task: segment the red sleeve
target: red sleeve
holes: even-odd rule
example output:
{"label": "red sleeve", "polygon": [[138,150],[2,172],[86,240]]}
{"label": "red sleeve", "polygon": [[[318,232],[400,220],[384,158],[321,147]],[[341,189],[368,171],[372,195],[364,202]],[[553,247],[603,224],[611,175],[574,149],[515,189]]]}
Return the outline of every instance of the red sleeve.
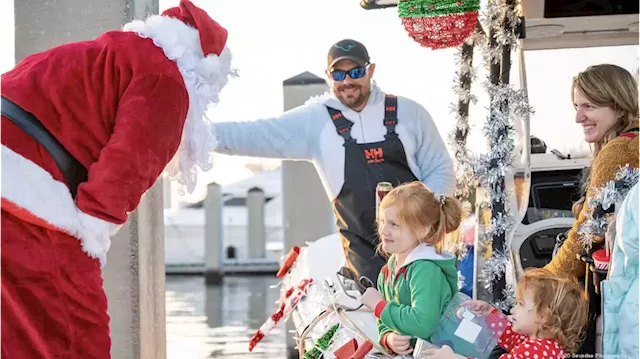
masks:
{"label": "red sleeve", "polygon": [[382,312],[386,306],[388,302],[386,300],[382,300],[378,302],[374,309],[374,314],[376,318],[380,318],[380,316]]}
{"label": "red sleeve", "polygon": [[507,351],[510,351],[529,337],[516,333],[512,331],[512,324],[507,317],[496,309],[495,309],[486,317],[486,322],[489,326],[493,334],[498,340],[498,344]]}
{"label": "red sleeve", "polygon": [[111,223],[122,224],[127,220],[127,214],[136,208],[143,194],[152,186],[176,152],[180,143],[184,124],[188,108],[188,96],[182,80],[166,74],[135,76],[122,95],[118,104],[114,128],[110,138],[105,147],[101,150],[98,160],[91,165],[88,172],[88,181],[79,186],[76,201],[77,207],[86,214]]}
{"label": "red sleeve", "polygon": [[380,342],[381,346],[385,349],[391,354],[393,354],[393,352],[388,345],[387,341],[388,335],[392,332],[386,332],[382,337],[380,340]]}

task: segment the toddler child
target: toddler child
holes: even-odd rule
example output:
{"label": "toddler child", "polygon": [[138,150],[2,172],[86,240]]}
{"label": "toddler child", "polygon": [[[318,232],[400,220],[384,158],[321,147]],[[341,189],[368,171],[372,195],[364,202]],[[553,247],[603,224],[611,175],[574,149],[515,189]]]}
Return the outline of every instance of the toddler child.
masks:
{"label": "toddler child", "polygon": [[[512,310],[510,320],[488,303],[481,301],[470,301],[463,304],[473,311],[486,315],[486,320],[498,340],[498,344],[509,352],[502,355],[499,359],[565,359],[567,353],[574,353],[580,346],[583,339],[583,331],[588,319],[588,303],[582,288],[573,278],[554,276],[549,270],[537,268],[526,271],[524,278],[518,284],[516,291],[516,304]],[[464,357],[454,353],[448,346],[438,349],[432,349],[428,351],[429,358],[438,359],[459,359]]]}

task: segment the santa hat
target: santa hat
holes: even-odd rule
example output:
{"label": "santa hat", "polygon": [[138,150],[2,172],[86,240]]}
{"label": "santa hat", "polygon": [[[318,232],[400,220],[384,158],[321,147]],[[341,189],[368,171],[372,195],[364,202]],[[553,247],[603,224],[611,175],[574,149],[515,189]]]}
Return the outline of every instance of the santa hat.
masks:
{"label": "santa hat", "polygon": [[230,78],[237,75],[231,67],[231,54],[227,46],[228,32],[202,9],[196,6],[190,0],[181,0],[179,6],[168,9],[159,15],[153,15],[143,21],[135,20],[124,26],[124,30],[138,33],[141,37],[152,39],[155,45],[162,48],[166,57],[175,62],[182,75],[189,97],[189,106],[181,144],[177,154],[165,170],[171,179],[176,180],[182,189],[193,193],[197,180],[196,168],[205,173],[212,168],[212,151],[218,146],[210,121],[205,114],[208,106],[219,102],[219,94]]}
{"label": "santa hat", "polygon": [[175,18],[198,30],[201,45],[204,55],[207,56],[211,54],[220,55],[225,46],[228,36],[227,30],[220,25],[208,15],[205,11],[198,7],[188,0],[181,0],[179,6],[167,9],[161,15]]}

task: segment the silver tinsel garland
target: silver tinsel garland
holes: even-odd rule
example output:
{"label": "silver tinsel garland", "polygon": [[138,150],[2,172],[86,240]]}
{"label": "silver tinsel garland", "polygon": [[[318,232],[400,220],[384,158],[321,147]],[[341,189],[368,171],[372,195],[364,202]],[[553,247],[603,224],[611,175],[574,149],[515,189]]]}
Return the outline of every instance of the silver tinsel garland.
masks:
{"label": "silver tinsel garland", "polygon": [[[474,46],[480,45],[486,40],[481,32],[477,29],[465,41],[465,45],[459,47],[455,55],[455,60],[459,70],[455,73],[453,86],[452,89],[457,98],[456,103],[451,106],[452,113],[455,113],[456,119],[455,125],[449,135],[449,143],[453,151],[455,159],[456,189],[455,194],[464,204],[468,206],[466,199],[469,195],[469,189],[477,186],[477,182],[474,175],[472,166],[469,160],[470,156],[469,151],[466,145],[467,140],[467,136],[470,130],[468,120],[469,106],[477,102],[477,98],[471,93],[471,84],[476,78],[475,70],[472,65],[473,55],[473,50],[465,56],[465,47],[471,46],[471,51]],[[465,87],[465,80],[471,81]],[[462,109],[466,105],[466,111]]]}
{"label": "silver tinsel garland", "polygon": [[589,213],[587,220],[578,227],[578,236],[582,245],[586,248],[590,248],[597,239],[603,237],[610,221],[612,213],[608,213],[612,206],[623,201],[629,191],[640,180],[640,171],[627,164],[620,168],[613,179],[600,188],[595,189],[595,195],[588,201]]}
{"label": "silver tinsel garland", "polygon": [[480,274],[482,280],[487,290],[491,291],[492,287],[492,282],[497,279],[500,279],[504,275],[509,258],[508,250],[505,246],[501,249],[493,249],[492,253],[492,257],[486,262]]}
{"label": "silver tinsel garland", "polygon": [[[455,75],[454,91],[458,97],[458,104],[454,107],[456,115],[456,124],[449,138],[456,160],[456,175],[457,181],[456,196],[467,197],[469,189],[480,185],[487,191],[489,203],[480,204],[481,208],[491,208],[491,203],[504,205],[504,210],[493,215],[490,224],[485,227],[484,239],[478,245],[491,245],[493,237],[507,234],[513,228],[514,220],[509,201],[510,197],[506,190],[494,184],[504,183],[505,177],[513,172],[512,163],[514,157],[515,143],[514,139],[515,135],[514,123],[532,112],[526,95],[523,91],[515,90],[510,85],[494,85],[488,78],[483,85],[491,100],[490,106],[491,112],[482,130],[489,143],[490,152],[481,156],[472,156],[466,146],[466,135],[469,131],[468,114],[461,114],[460,105],[476,103],[476,97],[471,93],[470,86],[462,87],[462,79],[468,76],[475,79],[475,72],[472,63],[472,57],[463,57],[463,48],[459,47],[456,60],[460,69]],[[514,4],[508,4],[503,0],[489,0],[486,13],[482,21],[485,29],[493,29],[494,41],[490,41],[484,32],[476,31],[465,41],[481,49],[485,65],[496,64],[500,62],[504,45],[514,49],[517,45],[516,28],[521,20],[515,12]],[[487,290],[492,291],[493,283],[503,277],[510,257],[508,248],[492,249],[492,256],[488,261],[482,271],[481,276]],[[513,300],[512,289],[507,288],[503,293],[506,300],[495,304],[499,306],[509,305]],[[462,132],[464,136],[456,136]]]}
{"label": "silver tinsel garland", "polygon": [[[475,172],[480,182],[487,192],[489,205],[502,205],[502,211],[492,214],[491,222],[485,229],[485,242],[492,244],[495,237],[507,235],[513,227],[515,220],[511,208],[510,197],[505,188],[496,184],[505,183],[506,176],[513,174],[512,162],[515,156],[515,123],[532,112],[525,91],[513,89],[510,85],[495,84],[488,78],[484,85],[484,89],[489,95],[491,112],[483,129],[484,135],[488,139],[490,151],[487,155],[473,159]],[[509,46],[512,51],[517,45],[516,29],[520,20],[514,10],[514,4],[508,4],[503,0],[489,0],[487,8],[486,27],[493,29],[494,41],[489,41],[493,46],[485,46],[484,57],[487,63],[496,64],[500,62],[504,46]],[[492,248],[492,256],[483,269],[482,278],[486,289],[492,293],[494,283],[504,277],[506,268],[511,258],[505,239],[504,248]],[[503,299],[493,305],[504,310],[513,302],[513,289],[508,287],[502,290]]]}
{"label": "silver tinsel garland", "polygon": [[[496,46],[492,47],[486,46],[483,52],[483,56],[487,64],[496,64],[500,62],[502,51],[502,47],[509,46],[514,50],[517,46],[517,38],[516,29],[521,21],[515,11],[515,4],[508,5],[504,0],[489,0],[487,6],[487,13],[484,17],[485,21],[485,28],[499,30],[494,32],[494,37],[496,41]],[[507,25],[505,28],[505,20]]]}
{"label": "silver tinsel garland", "polygon": [[510,310],[515,304],[515,287],[511,284],[507,284],[505,289],[503,289],[503,295],[504,299],[495,303],[494,302],[494,307],[504,312]]}

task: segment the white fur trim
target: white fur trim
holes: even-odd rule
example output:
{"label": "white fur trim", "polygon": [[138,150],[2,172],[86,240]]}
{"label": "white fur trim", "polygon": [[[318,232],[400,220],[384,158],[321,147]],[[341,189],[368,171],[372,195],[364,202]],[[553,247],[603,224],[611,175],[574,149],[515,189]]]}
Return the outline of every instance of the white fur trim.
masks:
{"label": "white fur trim", "polygon": [[81,211],[78,211],[78,231],[78,235],[81,239],[83,250],[90,255],[94,254],[96,258],[100,258],[101,262],[106,262],[106,256],[111,244],[110,237],[114,235],[122,226],[102,220],[102,219],[89,215]]}
{"label": "white fur trim", "polygon": [[197,30],[175,18],[158,15],[154,15],[143,21],[134,21],[125,25],[123,30],[136,32],[140,37],[152,39],[155,45],[162,49],[167,58],[176,62],[184,80],[186,89],[189,95],[189,107],[181,144],[176,156],[167,167],[166,170],[170,177],[185,187],[189,193],[193,192],[197,183],[197,167],[206,172],[212,168],[213,160],[213,151],[217,145],[212,123],[206,116],[206,111],[209,105],[218,103],[220,90],[227,84],[229,76],[235,76],[235,71],[231,69],[231,54],[226,46],[219,56],[211,54],[205,57],[201,48],[199,35]]}
{"label": "white fur trim", "polygon": [[83,250],[92,258],[99,258],[104,265],[107,252],[110,246],[110,236],[118,230],[120,226],[103,220],[84,213],[77,208],[69,190],[66,185],[56,180],[46,171],[36,164],[7,147],[3,145],[1,149],[1,171],[2,198],[47,223],[51,229],[56,229],[78,238],[81,242]]}
{"label": "white fur trim", "polygon": [[450,260],[456,257],[453,254],[446,252],[437,253],[434,247],[423,243],[420,243],[417,247],[413,249],[407,257],[402,265],[402,267],[406,266],[411,263],[417,260],[427,259],[432,260]]}

